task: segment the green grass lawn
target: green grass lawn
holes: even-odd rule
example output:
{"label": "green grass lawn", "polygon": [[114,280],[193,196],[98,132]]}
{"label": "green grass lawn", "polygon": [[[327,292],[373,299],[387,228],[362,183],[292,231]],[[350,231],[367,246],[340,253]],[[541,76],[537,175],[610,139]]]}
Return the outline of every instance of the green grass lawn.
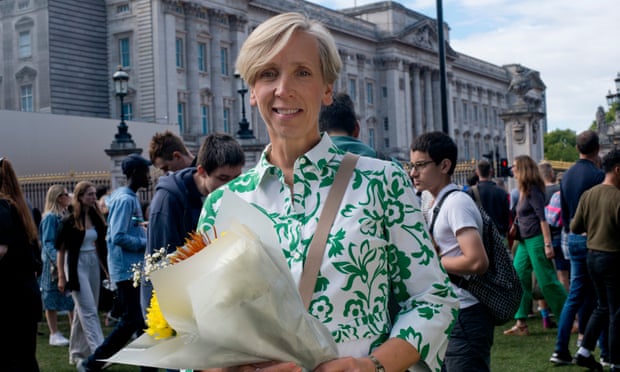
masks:
{"label": "green grass lawn", "polygon": [[[557,367],[548,361],[553,351],[555,343],[556,329],[549,330],[543,329],[540,318],[533,318],[528,320],[530,335],[525,337],[511,336],[503,336],[502,331],[510,327],[512,323],[505,326],[496,327],[491,366],[493,371],[525,371],[529,372],[544,371],[566,372],[583,371],[585,369],[575,366],[567,366]],[[44,334],[38,336],[37,357],[42,372],[53,372],[76,371],[75,367],[68,364],[68,347],[53,347],[48,344],[49,332],[44,321],[39,324],[39,331]],[[138,371],[139,367],[119,365],[114,365],[105,370],[111,372],[123,372]],[[67,338],[69,335],[67,317],[59,317],[60,328]],[[572,354],[576,351],[576,335],[572,335],[570,343],[570,350]],[[110,332],[112,328],[104,328],[105,335]]]}

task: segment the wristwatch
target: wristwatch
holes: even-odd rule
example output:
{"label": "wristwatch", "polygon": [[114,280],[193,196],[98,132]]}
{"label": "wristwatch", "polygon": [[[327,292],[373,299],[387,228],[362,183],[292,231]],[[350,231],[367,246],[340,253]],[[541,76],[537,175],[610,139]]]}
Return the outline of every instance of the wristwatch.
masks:
{"label": "wristwatch", "polygon": [[385,372],[385,369],[381,362],[374,356],[373,355],[369,355],[369,359],[374,363],[375,367],[375,372]]}

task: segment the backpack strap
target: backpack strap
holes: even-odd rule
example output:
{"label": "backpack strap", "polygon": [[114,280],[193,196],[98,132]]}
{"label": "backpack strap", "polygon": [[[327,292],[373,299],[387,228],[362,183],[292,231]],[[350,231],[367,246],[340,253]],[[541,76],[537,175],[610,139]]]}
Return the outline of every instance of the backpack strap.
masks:
{"label": "backpack strap", "polygon": [[459,191],[459,189],[454,189],[447,191],[437,203],[435,207],[433,209],[433,214],[429,228],[429,232],[431,236],[433,235],[433,231],[437,216],[443,203],[448,195],[452,193],[452,192]]}
{"label": "backpack strap", "polygon": [[477,184],[471,187],[471,188],[476,204],[481,207],[482,206],[480,194]]}

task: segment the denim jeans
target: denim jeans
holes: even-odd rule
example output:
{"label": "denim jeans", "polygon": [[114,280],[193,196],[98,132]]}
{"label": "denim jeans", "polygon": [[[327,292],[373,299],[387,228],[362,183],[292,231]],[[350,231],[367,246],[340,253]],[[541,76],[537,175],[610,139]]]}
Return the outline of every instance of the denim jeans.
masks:
{"label": "denim jeans", "polygon": [[[104,364],[97,359],[105,359],[110,357],[125,346],[131,339],[133,333],[142,334],[145,327],[145,323],[142,314],[140,303],[140,292],[139,288],[135,288],[131,280],[117,282],[118,298],[121,314],[119,322],[116,326],[103,342],[85,362],[86,371],[100,371]],[[154,369],[142,367],[142,371]]]}
{"label": "denim jeans", "polygon": [[556,352],[569,352],[569,345],[571,331],[575,317],[581,308],[584,307],[580,314],[580,321],[587,321],[594,306],[596,298],[588,272],[586,261],[588,252],[586,244],[587,237],[570,233],[568,235],[568,246],[570,257],[570,289],[559,319],[558,330],[555,349]]}
{"label": "denim jeans", "polygon": [[[582,346],[589,350],[593,350],[597,340],[602,331],[608,327],[608,343],[611,359],[611,363],[615,365],[620,365],[620,273],[620,252],[606,252],[590,250],[587,257],[587,263],[597,297],[597,305],[589,320],[583,340]],[[601,349],[605,346],[601,344]]]}
{"label": "denim jeans", "polygon": [[463,372],[474,371],[481,372],[490,371],[490,352],[493,342],[493,337],[494,325],[490,320],[490,314],[487,308],[483,305],[479,303],[477,304],[460,310],[457,320],[452,330],[445,357],[442,372]]}

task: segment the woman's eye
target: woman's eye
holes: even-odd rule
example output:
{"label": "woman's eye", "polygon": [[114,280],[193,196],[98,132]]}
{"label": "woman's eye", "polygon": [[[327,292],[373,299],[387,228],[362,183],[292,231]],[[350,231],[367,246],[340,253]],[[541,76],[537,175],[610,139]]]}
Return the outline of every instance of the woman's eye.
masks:
{"label": "woman's eye", "polygon": [[301,70],[300,72],[299,70],[299,75],[304,77],[309,76],[311,76],[311,72],[307,70]]}
{"label": "woman's eye", "polygon": [[275,77],[276,75],[275,71],[271,70],[265,70],[267,71],[263,71],[259,74],[260,78],[264,78],[267,79]]}

